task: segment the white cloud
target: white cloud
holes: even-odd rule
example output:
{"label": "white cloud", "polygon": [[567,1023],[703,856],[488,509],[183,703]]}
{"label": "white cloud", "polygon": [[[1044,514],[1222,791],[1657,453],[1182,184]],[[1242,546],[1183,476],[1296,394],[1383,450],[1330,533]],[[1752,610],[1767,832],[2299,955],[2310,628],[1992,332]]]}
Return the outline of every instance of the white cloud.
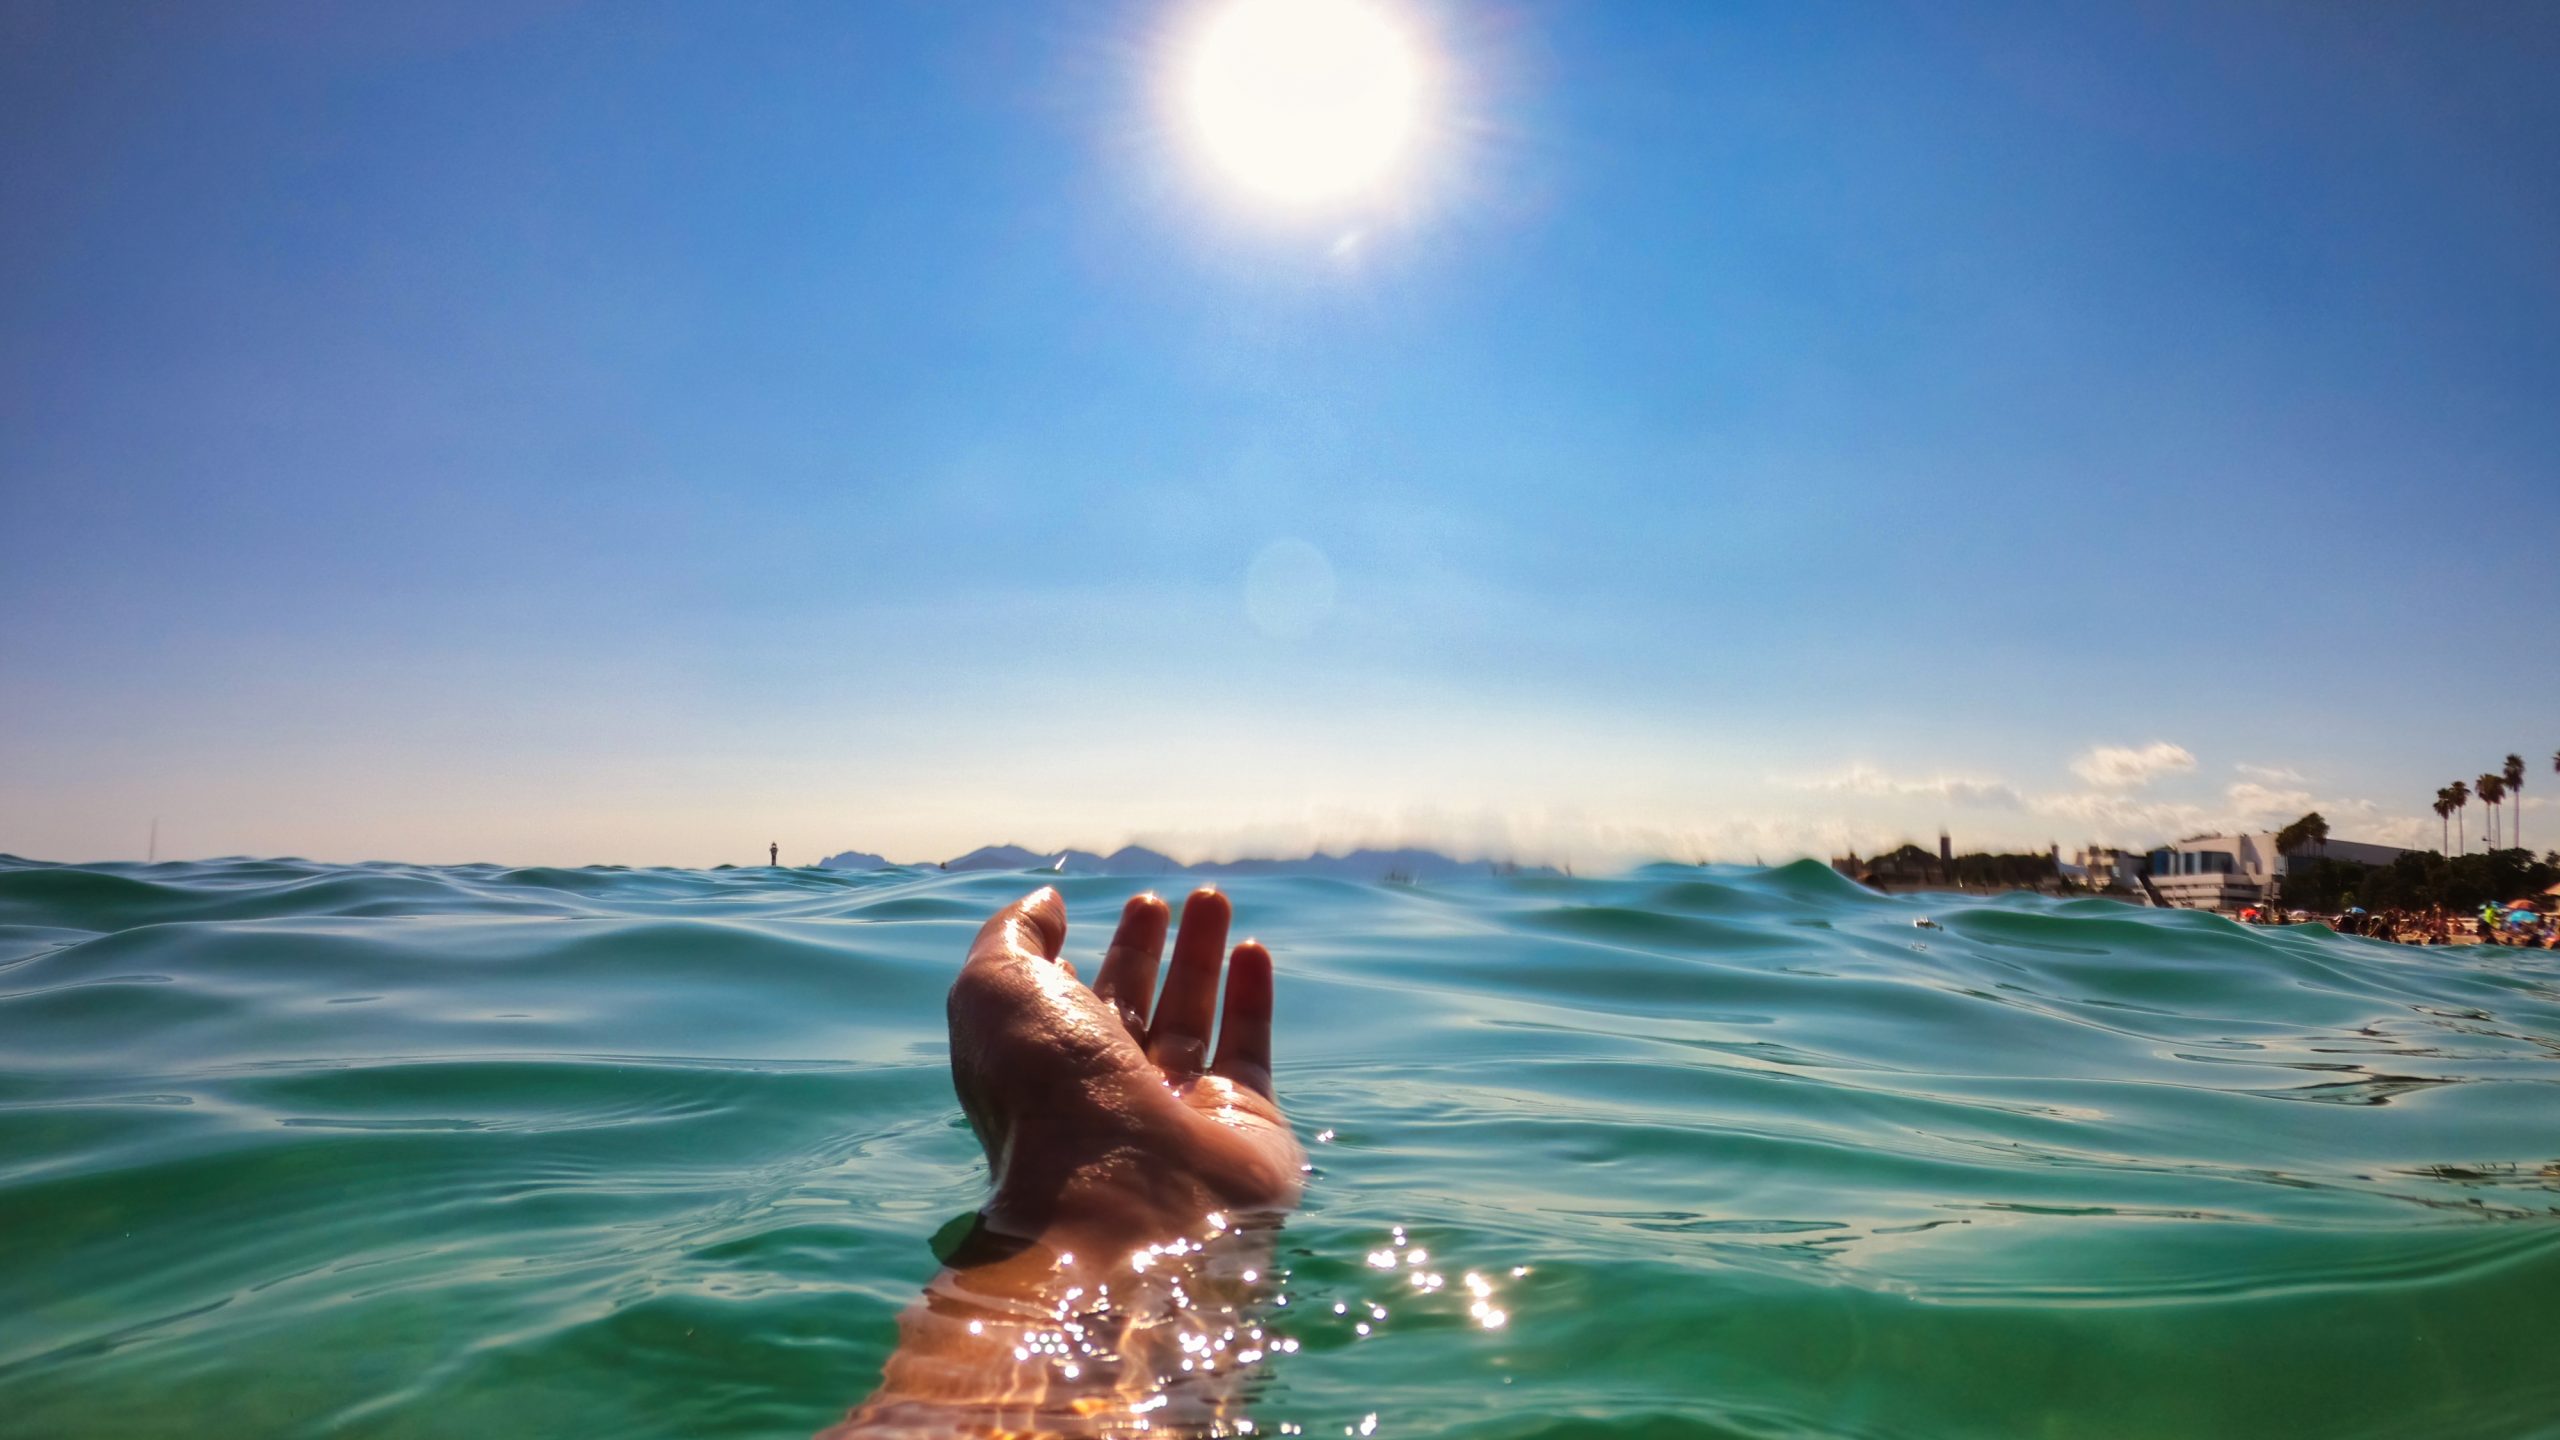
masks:
{"label": "white cloud", "polygon": [[1774,779],[1772,783],[1787,788],[1841,794],[1935,798],[1951,804],[2002,809],[2024,809],[2025,800],[2013,786],[1995,778],[1945,775],[1924,778],[1894,776],[1861,762],[1832,775],[1807,779]]}
{"label": "white cloud", "polygon": [[2312,793],[2299,789],[2278,789],[2252,781],[2240,781],[2230,786],[2226,792],[2226,798],[2235,816],[2244,821],[2262,821],[2278,824],[2287,823],[2316,808]]}
{"label": "white cloud", "polygon": [[2139,748],[2112,746],[2093,747],[2072,763],[2071,769],[2086,782],[2104,789],[2120,790],[2144,787],[2167,774],[2191,772],[2197,767],[2194,755],[2183,747],[2160,740]]}
{"label": "white cloud", "polygon": [[[2435,820],[2353,797],[2317,794],[2291,768],[2237,764],[2241,776],[2217,793],[2188,799],[2146,788],[2160,778],[2196,770],[2193,753],[2171,743],[2157,742],[2141,747],[2092,747],[2070,767],[2089,785],[2073,790],[2028,793],[1998,778],[1962,774],[1904,775],[1863,763],[1815,776],[1770,779],[1774,787],[1877,801],[1870,813],[1844,815],[1819,826],[1824,839],[1852,831],[1851,849],[1876,845],[1907,812],[1888,802],[1933,800],[1982,812],[2011,811],[2017,818],[2001,821],[1984,812],[1962,825],[1968,845],[2040,849],[2045,840],[2145,847],[2206,834],[2273,830],[2314,809],[2328,817],[2336,838],[2414,847],[2435,845]],[[1811,816],[1768,837],[1770,841],[1811,837]],[[1742,821],[1729,817],[1727,833],[1707,837],[1730,855]],[[2535,797],[2560,809],[2560,795],[2548,797]]]}
{"label": "white cloud", "polygon": [[2085,826],[2089,837],[2097,842],[2145,846],[2201,834],[2273,830],[2315,809],[2328,818],[2335,838],[2414,848],[2433,848],[2437,831],[2432,817],[2413,817],[2389,811],[2369,800],[2349,797],[2320,797],[2308,790],[2241,781],[2227,787],[2220,804],[2211,805],[2157,800],[2111,791],[2057,793],[2034,797],[2029,808],[2035,813],[2074,820]]}
{"label": "white cloud", "polygon": [[1836,855],[1866,842],[1863,831],[1838,818],[1719,816],[1688,823],[1619,822],[1571,809],[1532,808],[1511,812],[1445,810],[1424,806],[1389,809],[1323,804],[1295,817],[1275,817],[1239,825],[1146,829],[1134,832],[1044,832],[1034,849],[1077,847],[1107,853],[1123,843],[1137,843],[1184,860],[1298,856],[1320,851],[1339,855],[1360,848],[1426,847],[1465,861],[1480,858],[1569,866],[1586,873],[1603,873],[1654,860],[1688,862],[1705,860],[1786,862],[1800,857]]}
{"label": "white cloud", "polygon": [[2202,807],[2190,803],[2146,800],[2106,791],[2054,793],[2037,797],[2032,808],[2039,814],[2078,822],[2094,840],[2104,843],[2149,845],[2167,839],[2183,837],[2215,828],[2215,818]]}

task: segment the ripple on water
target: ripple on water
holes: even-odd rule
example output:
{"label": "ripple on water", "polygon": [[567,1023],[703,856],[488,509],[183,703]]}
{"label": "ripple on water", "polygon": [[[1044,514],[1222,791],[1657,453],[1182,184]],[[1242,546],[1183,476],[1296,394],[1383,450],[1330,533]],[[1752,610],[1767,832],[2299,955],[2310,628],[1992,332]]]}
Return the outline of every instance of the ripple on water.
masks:
{"label": "ripple on water", "polygon": [[[1221,881],[1280,962],[1283,1089],[1320,1165],[1306,1205],[1279,1236],[1270,1317],[1297,1340],[1257,1381],[1257,1433],[1418,1435],[2520,1435],[2560,1412],[2544,1341],[2560,1327],[2560,976],[2549,957],[2411,950],[2088,901],[1881,898],[1809,862],[1769,871],[1653,865],[1628,876],[1383,886],[1271,876]],[[0,862],[0,1408],[23,1433],[67,1437],[231,1433],[808,1435],[872,1383],[941,1228],[976,1203],[981,1165],[948,1091],[940,997],[983,914],[1044,876],[448,867],[237,861],[83,868]],[[1090,967],[1122,895],[1179,880],[1069,877],[1070,953]]]}

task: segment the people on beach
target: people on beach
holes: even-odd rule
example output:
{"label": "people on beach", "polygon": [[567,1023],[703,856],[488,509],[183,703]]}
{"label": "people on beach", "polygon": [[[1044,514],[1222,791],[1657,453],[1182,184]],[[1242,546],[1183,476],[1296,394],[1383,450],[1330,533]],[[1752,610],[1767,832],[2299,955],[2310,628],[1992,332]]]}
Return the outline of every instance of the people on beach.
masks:
{"label": "people on beach", "polygon": [[[2446,946],[2456,944],[2456,914],[2439,907],[2417,910],[2389,908],[2373,913],[2353,906],[2338,914],[2318,917],[2295,911],[2290,917],[2295,923],[2318,919],[2340,935],[2380,939],[2413,946]],[[2503,905],[2492,901],[2468,917],[2469,942],[2493,946],[2560,949],[2560,919],[2542,912],[2550,907],[2518,900]],[[2242,924],[2283,924],[2288,917],[2272,907],[2248,907],[2236,916]]]}
{"label": "people on beach", "polygon": [[769,842],[769,866],[778,868],[778,842]]}
{"label": "people on beach", "polygon": [[[2367,915],[2351,910],[2328,921],[2339,934],[2382,939],[2417,946],[2455,945],[2455,915],[2439,907],[2417,911],[2393,909]],[[2560,925],[2539,906],[2527,902],[2491,903],[2468,917],[2469,941],[2483,945],[2530,948],[2560,948]]]}

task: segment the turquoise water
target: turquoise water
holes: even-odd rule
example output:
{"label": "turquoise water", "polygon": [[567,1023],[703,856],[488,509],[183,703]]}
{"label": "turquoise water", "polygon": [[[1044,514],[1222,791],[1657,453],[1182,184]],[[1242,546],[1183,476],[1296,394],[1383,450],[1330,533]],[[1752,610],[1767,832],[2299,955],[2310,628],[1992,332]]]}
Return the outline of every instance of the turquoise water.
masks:
{"label": "turquoise water", "polygon": [[[1421,887],[1278,878],[1232,882],[1239,923],[1278,955],[1280,1089],[1318,1170],[1281,1241],[1299,1350],[1272,1358],[1252,1407],[1259,1426],[1386,1435],[2560,1436],[2560,967],[2548,953],[2420,950],[2087,901],[1878,898],[1804,863],[1772,871],[1656,867],[1615,879],[1491,880]],[[1033,876],[516,869],[239,862],[74,869],[0,860],[0,1432],[12,1436],[808,1436],[869,1391],[903,1308],[935,1269],[929,1238],[976,1202],[982,1171],[944,1070],[941,996],[974,925]],[[1133,881],[1068,878],[1072,953],[1090,964]],[[1430,1295],[1367,1263],[1399,1228],[1453,1283]],[[1454,1280],[1482,1274],[1510,1320],[1484,1329]]]}

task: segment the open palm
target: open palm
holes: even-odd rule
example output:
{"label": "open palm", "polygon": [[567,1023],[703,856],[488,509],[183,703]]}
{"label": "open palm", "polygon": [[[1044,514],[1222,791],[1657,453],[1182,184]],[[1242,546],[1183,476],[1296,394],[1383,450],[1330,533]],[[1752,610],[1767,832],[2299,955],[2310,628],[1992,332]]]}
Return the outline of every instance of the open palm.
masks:
{"label": "open palm", "polygon": [[[1271,1076],[1272,961],[1264,947],[1250,940],[1225,953],[1232,910],[1223,894],[1204,888],[1188,897],[1169,966],[1163,962],[1170,917],[1165,901],[1149,893],[1131,899],[1090,988],[1064,956],[1067,925],[1062,897],[1046,887],[1001,910],[981,928],[949,999],[954,1087],[990,1158],[995,1192],[985,1212],[992,1226],[1011,1233],[1119,1243],[1189,1231],[1208,1210],[1286,1207],[1297,1196],[1302,1155],[1273,1096]],[[1221,970],[1225,975],[1223,1021],[1219,1019]]]}

